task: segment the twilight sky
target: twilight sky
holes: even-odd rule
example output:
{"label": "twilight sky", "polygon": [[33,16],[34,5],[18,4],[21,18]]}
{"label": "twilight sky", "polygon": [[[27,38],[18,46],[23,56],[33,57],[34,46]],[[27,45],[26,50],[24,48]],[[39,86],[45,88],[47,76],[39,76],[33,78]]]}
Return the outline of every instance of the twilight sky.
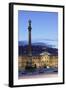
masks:
{"label": "twilight sky", "polygon": [[32,36],[31,39],[32,37],[32,42],[42,42],[46,43],[50,45],[55,45],[53,46],[57,47],[58,39],[58,13],[54,12],[43,12],[39,11],[41,12],[35,11],[27,11],[19,10],[18,13],[18,41],[25,41],[23,40],[28,41],[28,20],[31,19],[32,23],[31,22],[32,27],[32,31],[31,32]]}

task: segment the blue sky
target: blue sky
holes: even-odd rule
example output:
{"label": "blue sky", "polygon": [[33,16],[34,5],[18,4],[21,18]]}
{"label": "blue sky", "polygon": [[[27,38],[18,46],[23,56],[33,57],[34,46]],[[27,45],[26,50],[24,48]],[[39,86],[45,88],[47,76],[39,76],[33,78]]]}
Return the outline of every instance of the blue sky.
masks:
{"label": "blue sky", "polygon": [[43,42],[48,44],[55,45],[57,48],[58,38],[58,13],[54,12],[46,12],[32,11],[27,11],[19,10],[18,13],[18,33],[19,31],[18,36],[18,40],[21,41],[28,41],[28,20],[31,19],[32,23],[31,22],[32,27],[32,31],[31,32],[32,36],[31,39],[32,37],[32,42]]}

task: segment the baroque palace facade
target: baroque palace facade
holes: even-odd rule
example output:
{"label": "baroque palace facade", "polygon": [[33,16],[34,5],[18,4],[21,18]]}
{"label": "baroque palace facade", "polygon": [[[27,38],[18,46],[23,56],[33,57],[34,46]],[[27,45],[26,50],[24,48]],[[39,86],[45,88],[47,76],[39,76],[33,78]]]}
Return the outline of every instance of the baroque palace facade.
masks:
{"label": "baroque palace facade", "polygon": [[[32,66],[36,66],[37,68],[44,67],[48,67],[46,68],[51,67],[58,67],[58,55],[57,54],[53,54],[46,52],[44,52],[39,55],[34,55],[31,57],[32,59]],[[19,56],[18,59],[18,65],[19,69],[25,69],[27,62],[29,59],[29,57],[26,55],[21,55],[23,56]]]}

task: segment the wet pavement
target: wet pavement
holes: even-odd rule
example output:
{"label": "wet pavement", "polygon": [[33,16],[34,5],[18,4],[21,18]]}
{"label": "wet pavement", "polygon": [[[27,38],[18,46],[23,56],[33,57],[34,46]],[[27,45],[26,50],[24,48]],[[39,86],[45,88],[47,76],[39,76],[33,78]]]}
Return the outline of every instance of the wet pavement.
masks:
{"label": "wet pavement", "polygon": [[43,75],[43,76],[47,75],[45,76],[53,74],[52,75],[59,73],[58,72],[58,68],[37,68],[39,69],[35,69],[31,71],[27,70],[19,70],[19,77],[24,77],[29,76],[33,77],[31,76],[38,76]]}

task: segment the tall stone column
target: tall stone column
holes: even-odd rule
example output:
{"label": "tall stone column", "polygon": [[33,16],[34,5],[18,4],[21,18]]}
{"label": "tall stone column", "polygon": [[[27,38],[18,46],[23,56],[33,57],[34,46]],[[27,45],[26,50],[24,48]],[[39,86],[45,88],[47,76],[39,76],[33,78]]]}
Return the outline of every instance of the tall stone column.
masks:
{"label": "tall stone column", "polygon": [[31,28],[32,30],[31,24],[31,20],[27,21],[29,22],[28,29],[28,41],[29,51],[28,55],[29,53],[29,56],[32,56],[31,44]]}
{"label": "tall stone column", "polygon": [[31,24],[31,20],[29,20],[28,23],[28,59],[26,67],[27,69],[31,69],[32,67],[32,56],[31,43],[31,28],[32,30]]}

